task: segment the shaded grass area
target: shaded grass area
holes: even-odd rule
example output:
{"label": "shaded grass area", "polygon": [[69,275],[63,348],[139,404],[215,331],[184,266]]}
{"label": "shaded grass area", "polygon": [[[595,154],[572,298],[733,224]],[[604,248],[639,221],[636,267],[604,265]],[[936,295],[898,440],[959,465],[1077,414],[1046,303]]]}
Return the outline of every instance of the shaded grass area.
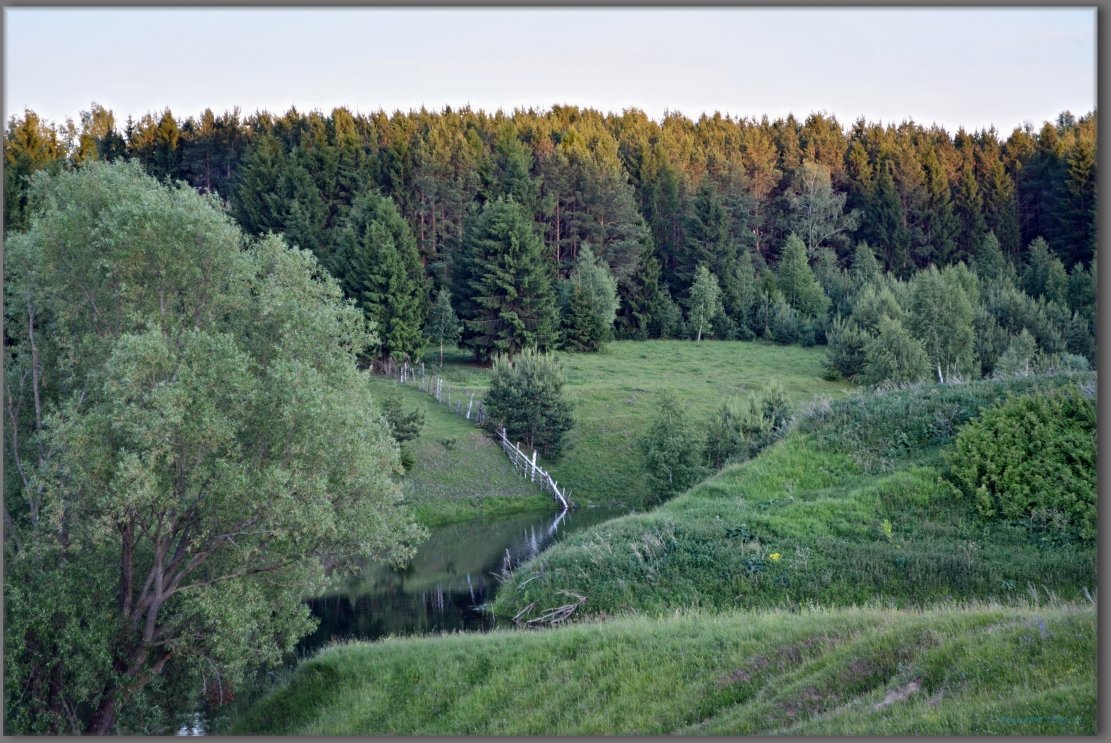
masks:
{"label": "shaded grass area", "polygon": [[663,734],[1094,734],[1096,727],[1096,616],[1093,606],[1015,607],[981,606],[935,608],[920,614],[871,608],[782,612],[693,613],[656,620],[632,617],[541,632],[508,631],[334,646],[302,664],[287,684],[270,694],[235,722],[232,733],[312,735],[420,734],[536,735]]}
{"label": "shaded grass area", "polygon": [[[671,388],[686,412],[701,425],[726,398],[745,396],[773,380],[781,382],[790,401],[800,404],[819,395],[840,395],[849,389],[848,384],[822,380],[825,349],[783,346],[765,342],[618,341],[608,344],[601,353],[559,353],[567,375],[566,394],[573,404],[574,427],[569,434],[567,451],[559,461],[543,463],[557,481],[572,488],[571,498],[581,504],[624,504],[641,510],[655,502],[655,494],[649,491],[637,442],[650,423],[660,392]],[[424,356],[428,371],[467,389],[485,389],[487,370],[471,361],[470,355],[453,348],[446,353],[443,371],[438,366],[438,351]]]}
{"label": "shaded grass area", "polygon": [[702,607],[719,609],[851,605],[874,601],[897,607],[914,607],[947,600],[988,599],[1014,602],[1032,589],[1052,592],[1073,601],[1095,588],[1095,551],[1079,545],[1047,546],[1017,525],[985,522],[943,482],[939,452],[963,422],[1006,395],[1061,384],[1062,380],[1044,378],[941,387],[931,386],[850,397],[820,405],[792,433],[750,462],[730,467],[654,511],[620,518],[579,533],[519,568],[499,592],[493,606],[498,615],[512,616],[532,604],[525,619],[565,602],[566,591],[587,597],[577,615],[607,615],[632,611],[660,614],[679,608]]}
{"label": "shaded grass area", "polygon": [[418,409],[424,411],[425,421],[419,436],[403,445],[414,455],[415,463],[404,478],[403,489],[419,521],[426,525],[435,525],[468,519],[520,512],[555,511],[557,507],[552,498],[542,493],[535,485],[520,477],[498,445],[470,422],[436,402],[434,398],[414,388],[401,385],[384,378],[372,377],[370,381],[373,394],[381,398],[398,394],[405,410]]}

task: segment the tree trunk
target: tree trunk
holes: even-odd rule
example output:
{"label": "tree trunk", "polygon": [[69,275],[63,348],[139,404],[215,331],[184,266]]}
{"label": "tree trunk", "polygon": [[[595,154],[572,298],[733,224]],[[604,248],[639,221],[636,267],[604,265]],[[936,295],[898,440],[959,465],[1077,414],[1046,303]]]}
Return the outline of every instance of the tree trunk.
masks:
{"label": "tree trunk", "polygon": [[95,735],[110,735],[115,725],[116,715],[116,689],[112,688],[106,695],[94,713],[86,730],[86,734]]}

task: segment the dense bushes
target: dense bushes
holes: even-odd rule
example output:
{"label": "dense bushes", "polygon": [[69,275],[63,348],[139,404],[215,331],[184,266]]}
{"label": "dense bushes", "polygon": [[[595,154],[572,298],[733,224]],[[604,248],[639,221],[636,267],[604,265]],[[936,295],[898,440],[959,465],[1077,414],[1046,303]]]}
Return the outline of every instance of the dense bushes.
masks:
{"label": "dense bushes", "polygon": [[1049,542],[1071,541],[1094,542],[1096,531],[1096,417],[1094,400],[1084,396],[1075,386],[1063,390],[1016,397],[990,409],[961,429],[951,447],[945,452],[949,479],[957,492],[972,500],[981,516],[1022,523]]}

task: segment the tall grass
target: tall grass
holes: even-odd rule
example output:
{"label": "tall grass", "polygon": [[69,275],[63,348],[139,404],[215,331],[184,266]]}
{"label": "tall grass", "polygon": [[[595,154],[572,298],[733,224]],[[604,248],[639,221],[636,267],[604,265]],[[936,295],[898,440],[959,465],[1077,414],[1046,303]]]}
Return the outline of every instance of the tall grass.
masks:
{"label": "tall grass", "polygon": [[500,615],[513,616],[532,603],[538,611],[555,604],[566,590],[588,598],[578,615],[639,611],[656,614],[689,607],[737,608],[798,607],[812,602],[846,606],[877,599],[898,607],[923,606],[937,601],[975,599],[1015,600],[1032,586],[1043,586],[1075,600],[1095,586],[1095,550],[1077,544],[1049,548],[1018,525],[985,522],[943,483],[938,447],[979,410],[1006,396],[1053,380],[985,383],[946,388],[924,387],[846,398],[823,405],[798,424],[797,430],[752,461],[729,468],[654,511],[615,520],[575,535],[527,564],[501,588],[493,606]]}
{"label": "tall grass", "polygon": [[625,618],[543,632],[501,631],[486,635],[392,640],[332,647],[301,665],[292,679],[235,721],[232,733],[312,735],[522,735],[835,733],[840,734],[1093,734],[1096,726],[1095,610],[1090,606],[1004,608],[989,606],[936,608],[925,612],[897,612],[878,608],[721,614],[686,613],[659,620]]}

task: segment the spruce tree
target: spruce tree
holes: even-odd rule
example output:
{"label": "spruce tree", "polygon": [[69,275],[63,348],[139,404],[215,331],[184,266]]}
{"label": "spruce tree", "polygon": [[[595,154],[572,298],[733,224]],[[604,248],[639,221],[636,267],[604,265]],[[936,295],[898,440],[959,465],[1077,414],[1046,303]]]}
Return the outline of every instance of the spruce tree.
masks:
{"label": "spruce tree", "polygon": [[792,232],[784,245],[776,275],[776,286],[782,293],[787,303],[807,319],[822,318],[828,309],[830,302],[810,267],[807,260],[806,247],[798,236]]}
{"label": "spruce tree", "polygon": [[684,412],[673,392],[665,390],[660,396],[658,407],[646,433],[639,442],[650,484],[656,492],[656,501],[662,501],[685,490],[699,481],[705,472],[701,462],[703,443],[696,429]]}
{"label": "spruce tree", "polygon": [[912,267],[910,259],[910,247],[911,237],[890,170],[889,164],[884,161],[874,182],[865,213],[865,225],[862,231],[865,237],[884,251],[886,268],[898,276],[905,277]]}
{"label": "spruce tree", "polygon": [[391,199],[373,191],[366,191],[357,196],[340,239],[340,248],[332,263],[334,272],[348,297],[353,298],[368,318],[376,323],[379,340],[378,357],[408,360],[419,359],[425,340],[422,330],[427,311],[428,290],[414,240],[408,225]]}
{"label": "spruce tree", "polygon": [[499,352],[513,356],[529,345],[545,349],[555,340],[558,323],[555,296],[551,281],[552,267],[544,257],[543,243],[529,215],[513,200],[500,198],[486,204],[467,236],[467,261],[460,276],[467,301],[461,307],[464,325],[463,343],[474,352],[477,358],[484,360]]}
{"label": "spruce tree", "polygon": [[613,325],[618,306],[617,285],[605,264],[597,259],[588,245],[584,245],[580,250],[575,266],[567,280],[563,281],[561,302],[562,308],[562,335],[564,348],[579,351],[597,351],[612,338]]}

